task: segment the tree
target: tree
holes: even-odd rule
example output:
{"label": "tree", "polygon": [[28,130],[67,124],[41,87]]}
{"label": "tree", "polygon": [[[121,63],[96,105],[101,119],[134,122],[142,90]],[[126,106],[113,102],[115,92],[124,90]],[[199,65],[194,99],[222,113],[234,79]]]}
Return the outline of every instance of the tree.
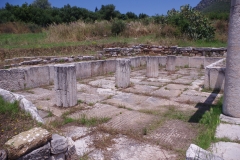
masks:
{"label": "tree", "polygon": [[32,6],[37,7],[42,9],[46,9],[51,8],[51,5],[49,1],[47,0],[35,0],[32,4]]}
{"label": "tree", "polygon": [[127,12],[126,15],[128,18],[129,19],[137,19],[138,17],[135,13],[131,12]]}
{"label": "tree", "polygon": [[96,12],[98,12],[98,8],[96,6],[95,11]]}

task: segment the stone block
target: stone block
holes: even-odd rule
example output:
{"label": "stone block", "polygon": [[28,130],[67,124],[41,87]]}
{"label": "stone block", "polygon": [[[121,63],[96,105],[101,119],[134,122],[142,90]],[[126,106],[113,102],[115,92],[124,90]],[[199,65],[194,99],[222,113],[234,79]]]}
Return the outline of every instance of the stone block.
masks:
{"label": "stone block", "polygon": [[211,68],[209,71],[209,76],[210,74],[209,81],[209,88],[212,89],[220,90],[224,90],[225,76],[225,68]]}
{"label": "stone block", "polygon": [[198,145],[191,144],[186,153],[186,160],[223,160],[222,158],[215,155],[210,152],[207,151],[197,146]]}
{"label": "stone block", "polygon": [[175,66],[182,67],[189,67],[189,57],[187,56],[178,56],[176,57]]}
{"label": "stone block", "polygon": [[47,143],[51,138],[51,133],[47,131],[47,130],[40,127],[36,127],[38,128],[34,128],[28,131],[23,132],[13,137],[5,143],[6,148],[8,152],[8,159],[16,159],[32,150],[37,148]]}
{"label": "stone block", "polygon": [[25,71],[25,80],[26,80],[25,84],[25,88],[34,88],[46,85],[49,85],[50,83],[50,76],[49,67],[47,66],[41,66],[39,67],[34,67],[26,68]]}
{"label": "stone block", "polygon": [[144,56],[141,56],[140,58],[140,62],[141,66],[147,65],[146,64],[146,58],[148,57]]}
{"label": "stone block", "polygon": [[26,155],[23,156],[18,159],[19,160],[48,160],[50,157],[50,144],[48,143],[42,147],[39,148],[31,152]]}
{"label": "stone block", "polygon": [[7,152],[4,150],[0,150],[0,160],[6,160],[7,158]]}
{"label": "stone block", "polygon": [[76,149],[74,144],[74,140],[73,142],[72,138],[68,137],[67,139],[68,147],[67,152],[65,154],[66,160],[71,160],[72,158],[76,153]]}
{"label": "stone block", "polygon": [[66,138],[57,134],[53,134],[52,136],[51,145],[51,153],[55,155],[66,152],[68,148],[68,142]]}
{"label": "stone block", "polygon": [[140,67],[141,65],[141,61],[140,57],[134,57],[130,59],[131,63],[131,67],[134,68]]}
{"label": "stone block", "polygon": [[66,154],[62,153],[57,155],[53,155],[48,159],[51,160],[65,160],[65,155]]}
{"label": "stone block", "polygon": [[189,67],[192,68],[203,68],[204,67],[204,63],[205,57],[189,57]]}
{"label": "stone block", "polygon": [[11,69],[7,70],[0,70],[0,88],[8,90],[15,90],[15,91],[24,89],[24,88],[26,84],[25,80],[24,71],[23,69]]}
{"label": "stone block", "polygon": [[100,60],[98,61],[92,61],[91,64],[91,76],[99,76],[104,74],[103,66],[104,62],[104,60]]}
{"label": "stone block", "polygon": [[77,79],[91,78],[89,77],[93,76],[91,74],[91,69],[92,65],[91,67],[91,62],[78,62],[80,63],[75,63],[76,69],[76,75]]}
{"label": "stone block", "polygon": [[166,70],[169,71],[175,71],[176,60],[176,56],[167,56]]}
{"label": "stone block", "polygon": [[158,56],[159,61],[159,65],[162,66],[166,66],[167,60],[167,56]]}
{"label": "stone block", "polygon": [[158,57],[154,56],[151,56],[147,57],[147,63],[146,76],[148,77],[155,78],[153,77],[158,77],[159,65],[159,61]]}
{"label": "stone block", "polygon": [[104,74],[110,73],[114,73],[116,70],[116,60],[107,60],[103,62],[103,70]]}
{"label": "stone block", "polygon": [[117,59],[116,68],[116,74],[115,76],[116,86],[120,88],[125,88],[129,86],[130,84],[130,74],[131,70],[130,63],[131,63],[130,59],[119,59],[118,61]]}
{"label": "stone block", "polygon": [[54,66],[55,76],[54,83],[54,87],[56,94],[56,105],[59,106],[64,107],[68,107],[75,106],[77,103],[77,91],[76,72],[76,67],[73,65],[56,65]]}
{"label": "stone block", "polygon": [[204,67],[208,66],[209,65],[222,59],[223,58],[217,57],[205,57],[204,62]]}

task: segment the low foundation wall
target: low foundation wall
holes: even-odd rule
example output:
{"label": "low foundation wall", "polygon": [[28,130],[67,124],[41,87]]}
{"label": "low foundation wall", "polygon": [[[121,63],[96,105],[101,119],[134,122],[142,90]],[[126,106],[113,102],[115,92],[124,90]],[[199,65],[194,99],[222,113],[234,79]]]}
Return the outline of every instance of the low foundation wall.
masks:
{"label": "low foundation wall", "polygon": [[204,88],[214,90],[224,90],[225,74],[226,67],[225,66],[225,61],[226,59],[224,58],[210,65],[208,65],[205,69],[205,73]]}
{"label": "low foundation wall", "polygon": [[[51,85],[54,81],[54,68],[53,70],[54,65],[44,65],[46,66],[23,67],[7,69],[0,70],[0,88],[12,91],[22,90],[23,89],[34,88],[46,85]],[[109,60],[105,60],[89,61],[70,63],[76,65],[76,75],[77,79],[82,79],[89,78],[94,76],[98,76],[110,73],[115,73],[116,67],[116,59],[111,59]],[[201,68],[213,62],[217,61],[222,58],[210,57],[194,57],[180,56],[176,56],[176,66],[181,67]],[[135,68],[146,65],[146,56],[139,56],[137,57],[128,58],[131,60],[131,68]],[[157,56],[159,63],[159,65],[164,66],[166,65],[167,57],[165,56]]]}

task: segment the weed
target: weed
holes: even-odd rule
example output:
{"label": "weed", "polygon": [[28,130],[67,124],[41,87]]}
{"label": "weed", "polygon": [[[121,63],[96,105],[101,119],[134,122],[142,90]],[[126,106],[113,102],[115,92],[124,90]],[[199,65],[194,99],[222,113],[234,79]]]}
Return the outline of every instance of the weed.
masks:
{"label": "weed", "polygon": [[87,105],[91,106],[94,106],[96,104],[92,102]]}
{"label": "weed", "polygon": [[189,68],[189,65],[184,65],[184,68]]}
{"label": "weed", "polygon": [[220,122],[219,117],[221,113],[222,109],[222,105],[223,97],[221,97],[217,104],[211,106],[210,111],[205,112],[201,119],[200,118],[200,123],[204,125],[204,128],[200,133],[196,139],[196,144],[202,148],[205,149],[207,149],[214,140],[216,140],[215,137],[215,133],[217,126]]}
{"label": "weed", "polygon": [[84,103],[82,100],[78,100],[77,103],[79,104]]}
{"label": "weed", "polygon": [[89,118],[84,114],[79,117],[81,118],[76,119],[76,122],[79,124],[89,126],[96,126],[96,125],[108,122],[111,118],[105,117],[97,118],[99,117],[93,117]]}
{"label": "weed", "polygon": [[127,107],[121,104],[117,106],[119,107],[117,108],[121,108],[126,109],[132,111],[133,109]]}
{"label": "weed", "polygon": [[143,136],[144,135],[147,135],[147,128],[145,126],[142,131]]}

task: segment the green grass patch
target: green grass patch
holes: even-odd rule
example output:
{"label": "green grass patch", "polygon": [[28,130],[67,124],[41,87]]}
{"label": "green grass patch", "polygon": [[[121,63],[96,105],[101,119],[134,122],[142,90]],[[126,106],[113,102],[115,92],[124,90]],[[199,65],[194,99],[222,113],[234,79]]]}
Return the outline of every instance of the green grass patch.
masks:
{"label": "green grass patch", "polygon": [[7,114],[11,116],[12,116],[16,115],[19,111],[18,102],[16,101],[13,103],[6,102],[0,95],[0,114]]}
{"label": "green grass patch", "polygon": [[36,33],[14,34],[0,34],[0,48],[9,49],[21,49],[40,48],[44,48],[63,47],[72,46],[85,45],[83,46],[92,45],[100,45],[112,43],[120,43],[128,45],[135,44],[149,44],[170,45],[176,45],[184,47],[184,46],[205,47],[225,47],[227,46],[227,42],[222,42],[217,40],[213,41],[207,41],[201,40],[195,41],[185,40],[173,38],[162,38],[164,37],[157,38],[154,34],[150,34],[145,36],[140,36],[136,38],[132,37],[129,37],[117,36],[100,38],[96,40],[71,41],[60,40],[59,42],[50,42],[47,40],[47,36],[46,32],[41,32],[43,33]]}
{"label": "green grass patch", "polygon": [[79,124],[89,126],[95,126],[99,124],[102,124],[107,122],[112,118],[104,117],[99,118],[97,117],[93,117],[89,118],[85,115],[80,115],[82,116],[78,119],[76,119],[76,122]]}
{"label": "green grass patch", "polygon": [[222,112],[222,109],[223,97],[221,97],[217,104],[211,106],[210,111],[205,112],[201,119],[200,118],[200,123],[204,125],[203,128],[200,133],[196,139],[196,145],[200,146],[201,148],[205,149],[209,148],[210,144],[216,140],[215,135],[215,133],[217,126],[220,122],[219,117]]}

